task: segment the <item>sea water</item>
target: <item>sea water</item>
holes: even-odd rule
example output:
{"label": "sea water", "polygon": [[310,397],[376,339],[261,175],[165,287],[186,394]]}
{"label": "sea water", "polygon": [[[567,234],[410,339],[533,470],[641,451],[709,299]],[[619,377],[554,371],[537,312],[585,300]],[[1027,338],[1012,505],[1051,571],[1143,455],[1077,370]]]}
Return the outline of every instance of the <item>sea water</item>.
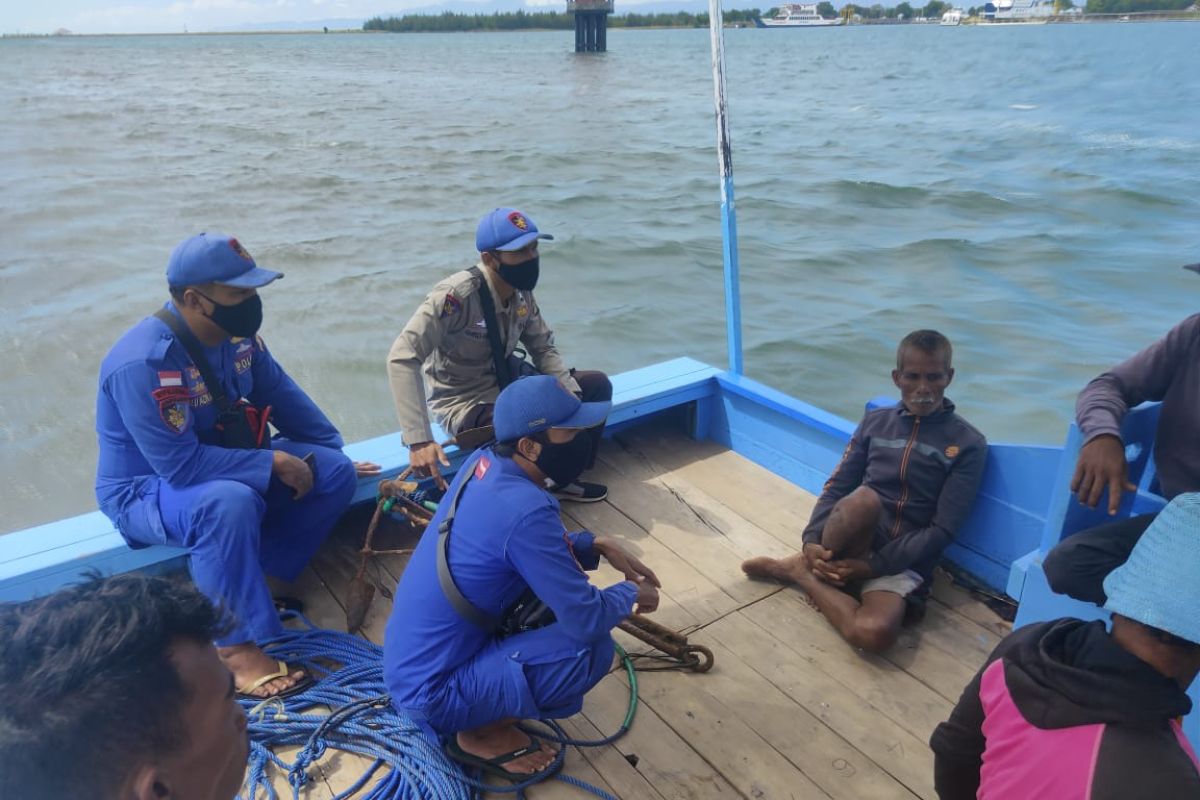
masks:
{"label": "sea water", "polygon": [[[493,206],[517,205],[557,238],[544,246],[539,301],[569,364],[615,372],[686,354],[723,367],[726,362],[718,184],[708,32],[701,30],[613,31],[606,54],[575,55],[571,33],[130,36],[0,40],[0,522],[3,532],[93,509],[94,403],[99,360],[121,333],[164,301],[166,256],[180,239],[203,230],[233,233],[262,264],[288,274],[264,291],[268,347],[353,441],[397,428],[384,370],[388,347],[425,293],[441,278],[474,262],[474,223]],[[1200,24],[1158,23],[1133,25],[901,26],[726,33],[747,372],[755,379],[854,420],[871,396],[890,393],[895,343],[912,328],[937,327],[954,341],[957,374],[948,394],[993,441],[1059,443],[1079,388],[1102,369],[1151,342],[1196,308],[1200,279],[1179,266],[1200,260]]]}

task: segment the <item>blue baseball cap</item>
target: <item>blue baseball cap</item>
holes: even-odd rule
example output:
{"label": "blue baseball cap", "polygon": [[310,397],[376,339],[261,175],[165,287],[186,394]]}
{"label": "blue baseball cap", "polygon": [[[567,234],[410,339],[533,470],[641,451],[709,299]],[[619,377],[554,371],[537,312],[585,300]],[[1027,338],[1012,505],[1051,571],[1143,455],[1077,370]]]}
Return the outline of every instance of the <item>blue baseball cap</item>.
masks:
{"label": "blue baseball cap", "polygon": [[1107,598],[1105,608],[1117,614],[1175,635],[1190,642],[1200,644],[1200,501],[1200,493],[1189,493],[1176,496],[1155,518],[1137,542],[1126,562],[1111,572],[1102,582]]}
{"label": "blue baseball cap", "polygon": [[553,376],[541,375],[521,378],[512,383],[499,394],[494,408],[493,419],[496,441],[511,442],[550,428],[574,429],[591,428],[604,422],[611,409],[611,402],[582,402]]}
{"label": "blue baseball cap", "polygon": [[234,237],[216,233],[200,233],[181,242],[171,253],[166,270],[168,286],[181,287],[215,283],[242,288],[260,288],[283,276],[283,273],[260,268],[249,254]]}
{"label": "blue baseball cap", "polygon": [[479,252],[504,251],[520,250],[536,239],[553,240],[553,236],[540,232],[533,220],[514,208],[497,208],[482,218],[477,228],[476,237],[476,247]]}

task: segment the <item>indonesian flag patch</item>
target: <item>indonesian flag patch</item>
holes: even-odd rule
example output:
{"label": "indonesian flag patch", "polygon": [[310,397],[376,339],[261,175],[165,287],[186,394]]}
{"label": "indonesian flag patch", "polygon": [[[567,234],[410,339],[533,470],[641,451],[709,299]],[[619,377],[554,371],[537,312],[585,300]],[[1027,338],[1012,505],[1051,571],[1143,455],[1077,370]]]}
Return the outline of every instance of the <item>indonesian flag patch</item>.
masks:
{"label": "indonesian flag patch", "polygon": [[490,467],[490,460],[485,457],[481,457],[477,463],[474,472],[474,479],[482,479],[486,474]]}

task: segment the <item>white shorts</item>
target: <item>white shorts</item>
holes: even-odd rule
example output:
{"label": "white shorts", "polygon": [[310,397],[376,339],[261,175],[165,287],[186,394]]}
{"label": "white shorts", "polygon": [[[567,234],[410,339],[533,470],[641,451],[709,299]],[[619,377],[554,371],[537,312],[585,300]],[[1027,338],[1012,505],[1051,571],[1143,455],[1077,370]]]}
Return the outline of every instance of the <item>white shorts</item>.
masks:
{"label": "white shorts", "polygon": [[923,577],[912,570],[906,570],[898,574],[887,575],[869,579],[863,583],[860,589],[860,594],[876,591],[888,591],[905,598],[923,584]]}

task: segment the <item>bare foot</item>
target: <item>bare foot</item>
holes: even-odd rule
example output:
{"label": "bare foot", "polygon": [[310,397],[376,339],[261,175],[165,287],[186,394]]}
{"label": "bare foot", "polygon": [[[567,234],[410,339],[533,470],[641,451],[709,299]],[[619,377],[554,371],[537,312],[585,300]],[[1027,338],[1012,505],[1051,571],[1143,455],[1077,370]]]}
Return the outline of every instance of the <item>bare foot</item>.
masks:
{"label": "bare foot", "polygon": [[806,564],[802,564],[797,570],[794,580],[795,585],[801,590],[800,596],[803,602],[811,608],[821,614],[821,609],[811,597],[810,587],[823,582],[819,576],[808,568]]}
{"label": "bare foot", "polygon": [[787,583],[795,583],[800,581],[803,574],[808,572],[802,555],[798,554],[782,559],[775,559],[767,557],[756,557],[742,562],[741,567],[744,573],[751,578],[781,581]]}
{"label": "bare foot", "polygon": [[[514,720],[508,719],[484,727],[458,733],[456,738],[459,746],[466,753],[485,759],[491,759],[530,745],[533,741],[530,736],[517,728]],[[500,765],[503,769],[513,773],[530,775],[546,769],[554,760],[558,750],[547,742],[541,741],[541,749]]]}
{"label": "bare foot", "polygon": [[[234,682],[239,691],[251,685],[265,675],[276,673],[279,669],[277,661],[264,653],[258,646],[251,642],[218,649],[218,656],[234,676]],[[305,673],[303,669],[297,668],[291,671],[289,675],[270,681],[255,689],[250,695],[266,699],[289,689],[304,677]]]}

